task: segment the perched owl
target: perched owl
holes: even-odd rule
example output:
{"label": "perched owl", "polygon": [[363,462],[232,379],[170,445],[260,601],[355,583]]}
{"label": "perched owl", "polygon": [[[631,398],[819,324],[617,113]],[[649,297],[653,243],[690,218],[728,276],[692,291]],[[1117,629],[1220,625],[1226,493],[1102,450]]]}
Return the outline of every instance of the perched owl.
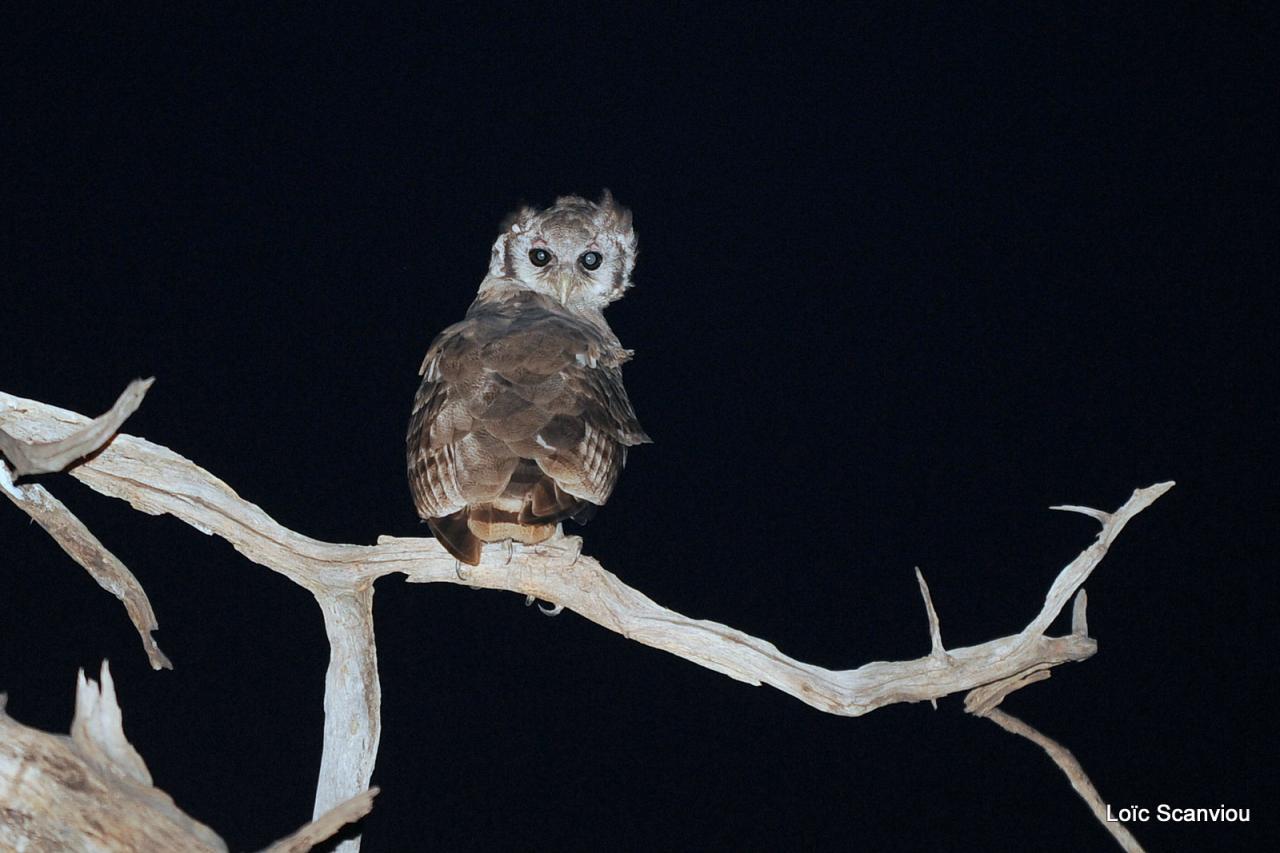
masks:
{"label": "perched owl", "polygon": [[548,210],[521,209],[493,245],[489,271],[464,319],[446,329],[434,340],[420,368],[421,380],[407,434],[408,476],[416,507],[442,545],[461,562],[478,564],[484,543],[507,540],[536,545],[552,536],[566,517],[584,523],[612,493],[630,446],[650,441],[638,423],[622,382],[621,366],[633,353],[623,348],[601,313],[628,288],[637,250],[630,214],[606,192],[597,204],[578,197],[561,197]]}

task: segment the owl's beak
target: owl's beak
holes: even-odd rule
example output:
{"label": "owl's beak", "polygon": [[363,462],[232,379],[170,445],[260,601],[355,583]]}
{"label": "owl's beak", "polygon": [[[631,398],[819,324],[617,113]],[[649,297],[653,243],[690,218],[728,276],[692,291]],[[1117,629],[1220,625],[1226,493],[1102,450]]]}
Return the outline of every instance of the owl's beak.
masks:
{"label": "owl's beak", "polygon": [[576,280],[572,271],[562,269],[557,272],[554,284],[555,290],[562,304],[567,304],[569,296],[573,290],[576,284]]}

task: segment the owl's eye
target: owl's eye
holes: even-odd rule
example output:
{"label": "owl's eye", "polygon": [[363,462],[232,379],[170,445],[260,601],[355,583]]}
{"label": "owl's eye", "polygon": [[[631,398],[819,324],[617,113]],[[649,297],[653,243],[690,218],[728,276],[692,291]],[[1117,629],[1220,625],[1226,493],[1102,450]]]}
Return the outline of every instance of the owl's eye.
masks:
{"label": "owl's eye", "polygon": [[542,267],[549,263],[552,257],[551,253],[547,250],[543,248],[535,248],[530,250],[529,257],[532,263],[538,267]]}
{"label": "owl's eye", "polygon": [[579,262],[583,268],[589,271],[597,269],[600,265],[602,261],[602,256],[599,252],[589,251],[582,254],[579,258]]}

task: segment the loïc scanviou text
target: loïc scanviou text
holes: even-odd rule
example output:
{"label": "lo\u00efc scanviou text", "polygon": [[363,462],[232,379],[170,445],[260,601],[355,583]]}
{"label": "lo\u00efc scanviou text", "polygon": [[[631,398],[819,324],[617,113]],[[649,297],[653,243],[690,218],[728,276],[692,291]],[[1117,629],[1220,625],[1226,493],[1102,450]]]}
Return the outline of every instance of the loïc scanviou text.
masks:
{"label": "lo\u00efc scanviou text", "polygon": [[1136,805],[1117,807],[1107,804],[1107,821],[1132,822],[1145,823],[1153,819],[1159,822],[1247,822],[1251,821],[1250,808],[1228,807],[1224,805],[1213,807],[1177,807],[1162,803],[1153,809]]}

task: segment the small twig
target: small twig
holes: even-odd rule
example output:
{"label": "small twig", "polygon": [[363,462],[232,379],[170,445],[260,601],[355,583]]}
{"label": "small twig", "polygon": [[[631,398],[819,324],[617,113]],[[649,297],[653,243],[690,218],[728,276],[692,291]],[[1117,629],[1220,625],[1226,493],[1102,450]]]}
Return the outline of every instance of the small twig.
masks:
{"label": "small twig", "polygon": [[942,642],[940,630],[940,622],[933,604],[928,586],[918,566],[914,568],[927,613],[931,643],[931,656],[940,659],[946,659],[947,655]]}

